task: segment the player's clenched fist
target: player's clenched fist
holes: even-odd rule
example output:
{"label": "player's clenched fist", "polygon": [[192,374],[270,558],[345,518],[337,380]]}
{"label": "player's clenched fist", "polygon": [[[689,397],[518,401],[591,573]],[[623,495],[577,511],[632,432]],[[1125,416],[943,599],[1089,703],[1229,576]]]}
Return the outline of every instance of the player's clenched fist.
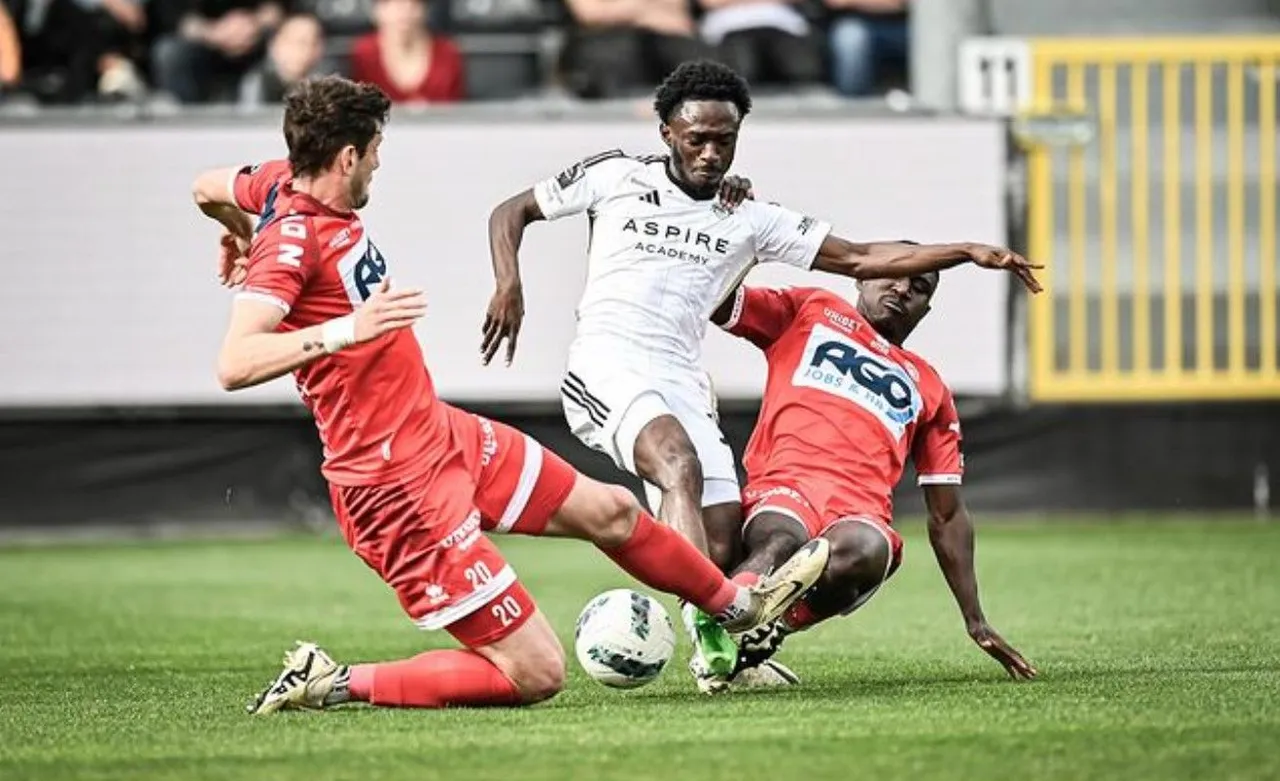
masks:
{"label": "player's clenched fist", "polygon": [[427,306],[424,292],[416,288],[411,288],[392,290],[390,278],[385,276],[374,293],[354,312],[354,344],[370,341],[390,331],[411,326],[425,314]]}
{"label": "player's clenched fist", "polygon": [[1042,287],[1031,272],[1036,269],[1042,269],[1043,265],[1031,263],[1026,259],[1010,249],[980,244],[967,245],[967,254],[974,264],[984,268],[1010,271],[1018,277],[1030,292],[1037,293],[1042,292]]}

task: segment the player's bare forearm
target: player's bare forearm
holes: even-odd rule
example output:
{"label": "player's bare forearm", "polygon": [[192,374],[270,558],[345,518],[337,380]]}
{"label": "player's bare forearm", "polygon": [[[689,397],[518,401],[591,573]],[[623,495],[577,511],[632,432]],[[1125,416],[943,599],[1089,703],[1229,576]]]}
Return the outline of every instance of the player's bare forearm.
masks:
{"label": "player's bare forearm", "polygon": [[220,223],[232,234],[246,241],[251,241],[253,234],[253,221],[251,217],[237,207],[218,203],[207,203],[199,205],[202,212],[207,216]]}
{"label": "player's bare forearm", "polygon": [[544,218],[531,189],[505,200],[492,211],[489,222],[490,249],[496,285],[501,289],[515,289],[521,286],[518,255],[526,227],[530,224]]}
{"label": "player's bare forearm", "polygon": [[218,368],[219,382],[225,390],[232,391],[255,386],[287,374],[327,354],[324,345],[321,325],[283,333],[229,334],[219,355]]}
{"label": "player's bare forearm", "polygon": [[953,485],[926,485],[923,490],[929,516],[928,527],[929,539],[937,560],[969,631],[986,622],[980,603],[974,561],[974,532],[971,520],[961,498],[959,488]]}
{"label": "player's bare forearm", "polygon": [[856,243],[830,235],[821,246],[813,268],[858,279],[893,278],[904,278],[948,269],[966,262],[971,258],[971,246],[967,244],[916,245],[903,243]]}

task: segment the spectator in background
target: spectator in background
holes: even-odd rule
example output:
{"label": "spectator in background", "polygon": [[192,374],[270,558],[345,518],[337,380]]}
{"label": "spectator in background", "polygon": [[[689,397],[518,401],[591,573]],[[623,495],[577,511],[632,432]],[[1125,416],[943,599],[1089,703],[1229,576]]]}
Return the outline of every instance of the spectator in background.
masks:
{"label": "spectator in background", "polygon": [[705,11],[701,23],[702,37],[720,51],[720,59],[753,84],[809,84],[823,81],[823,61],[820,43],[812,33],[809,21],[797,7],[799,0],[697,0]]}
{"label": "spectator in background", "polygon": [[709,55],[708,47],[699,38],[688,0],[567,0],[574,23],[562,54],[561,69],[568,89],[580,98],[605,98],[653,87],[684,61],[699,59]]}
{"label": "spectator in background", "polygon": [[361,37],[354,43],[350,58],[352,80],[373,84],[382,89],[394,103],[441,103],[461,100],[464,96],[464,65],[460,51],[452,41],[445,37],[431,34],[426,26],[427,6],[425,0],[375,0],[373,14],[376,31]]}
{"label": "spectator in background", "polygon": [[3,2],[0,2],[0,94],[14,89],[19,85],[21,78],[21,46],[16,25]]}
{"label": "spectator in background", "polygon": [[907,0],[824,0],[832,15],[829,36],[833,84],[840,93],[847,96],[865,96],[874,91],[882,66],[890,64],[906,67],[909,37]]}
{"label": "spectator in background", "polygon": [[18,34],[24,88],[43,102],[62,103],[77,102],[93,97],[138,96],[146,90],[133,60],[142,52],[142,36],[148,21],[141,0],[3,0]]}
{"label": "spectator in background", "polygon": [[181,4],[181,12],[171,33],[158,39],[151,51],[155,85],[184,103],[233,100],[240,81],[246,73],[262,59],[266,42],[283,17],[283,6],[275,0],[169,0]]}
{"label": "spectator in background", "polygon": [[279,105],[289,89],[304,78],[313,75],[324,56],[325,50],[324,32],[319,21],[313,14],[296,14],[287,17],[273,36],[262,64],[250,71],[241,83],[240,100],[242,106]]}

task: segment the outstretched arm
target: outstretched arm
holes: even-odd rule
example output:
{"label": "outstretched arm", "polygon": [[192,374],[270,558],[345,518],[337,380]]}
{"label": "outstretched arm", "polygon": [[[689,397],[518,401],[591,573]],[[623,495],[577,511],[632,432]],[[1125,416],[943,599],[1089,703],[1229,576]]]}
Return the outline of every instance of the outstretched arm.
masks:
{"label": "outstretched arm", "polygon": [[812,268],[859,279],[908,277],[948,269],[967,262],[972,262],[983,268],[1007,270],[1016,275],[1031,292],[1038,293],[1042,289],[1032,272],[1044,266],[1032,264],[1016,253],[1008,249],[972,243],[920,245],[902,242],[856,243],[829,234],[823,241]]}
{"label": "outstretched arm", "polygon": [[1003,665],[1011,677],[1029,679],[1037,675],[1035,668],[989,626],[981,608],[974,562],[974,533],[973,526],[957,485],[949,484],[930,484],[923,487],[929,517],[928,528],[929,539],[940,567],[960,610],[970,637],[987,653]]}
{"label": "outstretched arm", "polygon": [[491,213],[489,223],[490,252],[495,278],[495,292],[489,305],[484,323],[481,351],[483,363],[488,365],[505,339],[507,341],[506,362],[509,366],[514,356],[518,335],[524,312],[523,295],[518,256],[525,230],[531,223],[545,218],[532,189],[528,189],[500,203]]}

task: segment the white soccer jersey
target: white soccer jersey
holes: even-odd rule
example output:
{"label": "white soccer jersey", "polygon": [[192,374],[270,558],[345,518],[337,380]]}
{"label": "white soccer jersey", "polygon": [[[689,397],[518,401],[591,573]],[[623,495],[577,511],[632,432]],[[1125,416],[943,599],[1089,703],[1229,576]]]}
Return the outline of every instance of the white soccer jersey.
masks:
{"label": "white soccer jersey", "polygon": [[641,351],[653,362],[700,369],[702,344],[709,316],[757,262],[781,262],[809,269],[831,225],[772,204],[747,201],[731,212],[713,200],[695,201],[668,178],[665,157],[631,158],[616,150],[591,157],[532,188],[543,215],[549,220],[586,212],[591,222],[588,277],[578,310],[577,347]]}

